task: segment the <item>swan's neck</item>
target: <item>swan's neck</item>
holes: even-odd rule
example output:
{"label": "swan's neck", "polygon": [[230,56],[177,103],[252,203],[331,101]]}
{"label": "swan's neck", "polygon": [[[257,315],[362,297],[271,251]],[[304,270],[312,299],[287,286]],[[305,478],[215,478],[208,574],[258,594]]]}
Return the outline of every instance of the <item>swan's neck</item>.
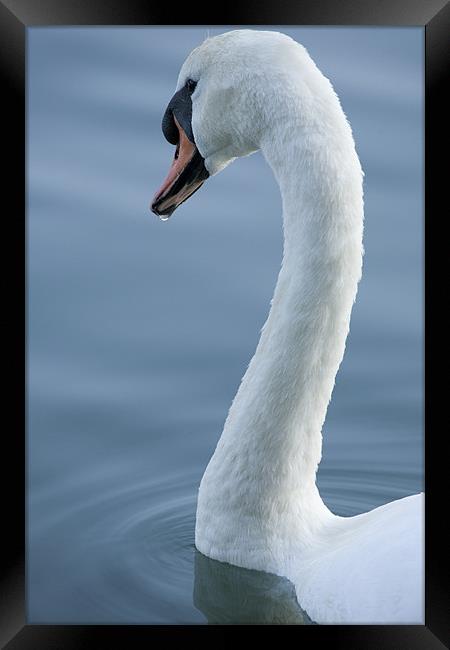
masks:
{"label": "swan's neck", "polygon": [[294,116],[268,131],[262,143],[262,152],[273,170],[282,194],[284,238],[283,261],[269,313],[256,350],[230,409],[220,441],[202,480],[198,504],[196,541],[199,549],[214,557],[239,564],[238,558],[219,553],[217,545],[228,535],[241,538],[244,530],[253,530],[249,536],[281,535],[287,518],[287,529],[292,530],[292,517],[296,517],[298,535],[307,534],[327,512],[318,494],[315,483],[316,471],[321,458],[322,437],[321,432],[337,372],[343,356],[352,308],[361,272],[363,211],[362,196],[362,174],[350,130],[338,104],[335,129],[312,130]]}

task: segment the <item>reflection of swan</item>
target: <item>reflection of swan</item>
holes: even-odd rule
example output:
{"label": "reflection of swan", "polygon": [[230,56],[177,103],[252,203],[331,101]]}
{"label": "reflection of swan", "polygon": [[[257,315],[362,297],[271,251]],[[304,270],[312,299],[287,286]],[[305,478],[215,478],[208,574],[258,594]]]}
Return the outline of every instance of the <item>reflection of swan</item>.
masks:
{"label": "reflection of swan", "polygon": [[177,90],[163,118],[163,133],[178,148],[168,177],[152,202],[153,211],[166,218],[206,180],[236,158],[261,149],[279,184],[282,196],[284,229],[284,256],[270,311],[258,345],[229,412],[221,438],[200,484],[196,524],[196,546],[203,554],[218,560],[287,577],[294,582],[299,603],[316,622],[423,623],[423,551],[422,546],[423,494],[401,499],[352,518],[333,516],[321,499],[314,480],[321,455],[321,431],[337,371],[344,353],[351,311],[361,273],[363,220],[362,173],[350,129],[330,82],[321,74],[303,47],[282,33],[237,30],[207,40],[190,54],[180,72]]}
{"label": "reflection of swan", "polygon": [[309,624],[310,621],[305,613],[300,610],[292,584],[285,578],[263,572],[251,570],[211,559],[196,551],[195,561],[194,604],[206,617],[209,624]]}

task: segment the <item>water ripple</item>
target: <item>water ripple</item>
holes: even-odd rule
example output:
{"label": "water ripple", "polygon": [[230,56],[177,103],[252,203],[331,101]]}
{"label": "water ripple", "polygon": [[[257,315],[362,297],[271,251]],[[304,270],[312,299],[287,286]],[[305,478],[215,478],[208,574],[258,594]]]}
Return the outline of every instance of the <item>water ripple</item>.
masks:
{"label": "water ripple", "polygon": [[[146,623],[232,623],[257,624],[272,623],[307,624],[312,623],[298,605],[292,584],[287,580],[267,573],[247,570],[211,560],[197,552],[194,545],[195,512],[198,482],[201,472],[198,467],[173,475],[138,481],[120,489],[114,487],[114,475],[103,476],[103,486],[97,481],[70,483],[59,499],[47,494],[47,500],[53,499],[53,516],[32,527],[31,577],[35,593],[44,593],[47,603],[51,601],[56,612],[71,609],[77,623],[107,622]],[[380,498],[387,502],[393,493],[385,494],[378,473],[364,472],[344,475],[336,471],[326,473],[322,483],[322,493],[334,511],[342,515],[369,510]],[[47,551],[55,554],[56,564],[54,574],[42,575],[33,563],[33,557],[42,557]],[[66,573],[71,575],[72,589],[68,592],[60,592]],[[68,511],[62,505],[68,501],[79,504]],[[40,601],[32,603],[34,612],[39,612]]]}

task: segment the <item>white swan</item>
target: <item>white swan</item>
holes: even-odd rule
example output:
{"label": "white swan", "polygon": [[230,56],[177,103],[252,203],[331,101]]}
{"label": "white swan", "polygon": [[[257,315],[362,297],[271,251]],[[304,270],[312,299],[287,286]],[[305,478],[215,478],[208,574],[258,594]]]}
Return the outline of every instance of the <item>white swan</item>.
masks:
{"label": "white swan", "polygon": [[287,577],[294,583],[299,604],[318,623],[424,623],[423,494],[402,498],[361,515],[345,518],[332,514],[322,501],[316,486],[316,471],[321,458],[321,430],[344,349],[362,265],[363,204],[362,173],[351,131],[333,88],[300,44],[283,34],[268,31],[236,30],[206,40],[190,54],[180,71],[176,93],[164,115],[163,130],[168,140],[179,145],[168,178],[155,196],[151,209],[166,217],[210,175],[216,174],[234,159],[260,149],[274,172],[282,194],[284,237],[283,261],[268,317],[255,352],[230,409],[221,438],[202,478],[198,497],[195,543],[200,552],[214,559]]}

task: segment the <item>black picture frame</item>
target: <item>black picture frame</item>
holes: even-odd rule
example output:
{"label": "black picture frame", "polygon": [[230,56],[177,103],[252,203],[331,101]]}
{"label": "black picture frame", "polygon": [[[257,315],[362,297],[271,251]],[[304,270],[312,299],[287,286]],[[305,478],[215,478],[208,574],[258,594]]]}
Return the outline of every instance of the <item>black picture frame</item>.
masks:
{"label": "black picture frame", "polygon": [[[437,280],[444,276],[444,264],[448,256],[440,224],[446,220],[444,195],[448,154],[444,137],[448,107],[445,91],[446,73],[449,69],[448,42],[450,19],[450,7],[446,0],[271,0],[252,1],[242,5],[216,6],[214,12],[203,3],[188,3],[175,9],[172,4],[117,0],[82,2],[78,0],[0,0],[0,65],[2,86],[3,140],[10,139],[3,155],[6,167],[3,177],[3,191],[10,199],[8,211],[4,210],[4,223],[11,229],[3,239],[3,250],[15,252],[2,275],[10,293],[10,308],[2,320],[6,355],[3,362],[7,391],[4,402],[11,416],[4,430],[3,474],[6,479],[4,486],[0,615],[0,642],[10,650],[26,648],[101,648],[116,643],[123,647],[141,647],[153,641],[175,640],[217,626],[27,625],[25,616],[25,522],[24,509],[26,489],[25,437],[26,417],[24,382],[26,362],[26,335],[24,298],[26,279],[25,108],[25,62],[26,28],[39,25],[170,25],[175,17],[177,25],[320,25],[423,26],[425,42],[425,297],[425,365],[426,393],[425,408],[426,492],[426,625],[382,626],[287,626],[305,648],[314,643],[350,649],[433,650],[449,646],[450,612],[448,588],[448,535],[445,531],[446,500],[446,419],[433,369],[443,364],[438,326],[442,322],[433,305],[440,297]],[[265,626],[264,634],[280,633],[280,626]],[[220,626],[225,636],[234,626]]]}

